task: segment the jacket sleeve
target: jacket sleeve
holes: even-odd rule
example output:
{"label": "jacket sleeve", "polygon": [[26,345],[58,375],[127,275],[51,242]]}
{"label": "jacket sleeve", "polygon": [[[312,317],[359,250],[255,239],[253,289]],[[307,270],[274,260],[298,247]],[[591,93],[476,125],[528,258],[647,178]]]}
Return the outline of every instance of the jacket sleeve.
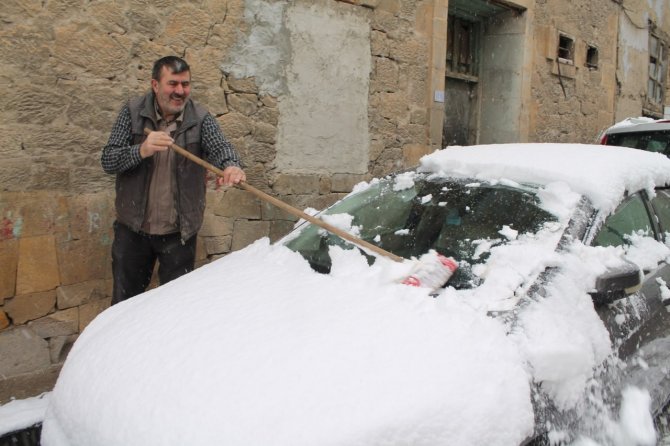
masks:
{"label": "jacket sleeve", "polygon": [[239,155],[236,150],[232,145],[225,137],[217,121],[208,113],[205,117],[202,124],[201,135],[202,147],[208,161],[212,164],[221,169],[231,166],[243,167]]}
{"label": "jacket sleeve", "polygon": [[111,132],[108,142],[102,149],[101,164],[104,171],[109,174],[115,174],[129,170],[139,165],[142,161],[139,144],[133,145],[132,142],[131,119],[130,111],[128,105],[125,105],[119,114]]}

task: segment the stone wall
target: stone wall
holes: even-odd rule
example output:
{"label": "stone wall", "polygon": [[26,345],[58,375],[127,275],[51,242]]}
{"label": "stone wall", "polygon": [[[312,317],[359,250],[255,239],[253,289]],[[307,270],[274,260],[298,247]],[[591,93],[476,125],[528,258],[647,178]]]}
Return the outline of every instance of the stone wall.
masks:
{"label": "stone wall", "polygon": [[[110,304],[111,284],[110,274],[113,209],[113,177],[104,174],[99,165],[100,150],[124,100],[148,90],[152,61],[167,54],[181,55],[192,65],[193,98],[207,106],[242,156],[249,183],[297,207],[322,209],[350,191],[356,183],[416,162],[429,148],[427,85],[432,2],[416,0],[293,1],[304,9],[321,8],[341,19],[350,14],[369,36],[369,82],[367,86],[367,138],[363,165],[319,171],[282,169],[277,166],[279,131],[283,118],[280,105],[288,93],[265,88],[261,70],[241,75],[229,65],[243,42],[261,57],[267,53],[266,42],[250,39],[263,17],[248,13],[262,3],[273,7],[286,1],[234,0],[171,1],[123,0],[92,2],[81,0],[8,0],[0,10],[0,45],[3,49],[0,87],[6,105],[0,109],[0,284],[0,404],[13,397],[25,397],[50,389],[72,344],[87,324]],[[289,232],[296,219],[236,188],[216,189],[210,174],[204,225],[198,237],[198,266],[265,236],[275,240]],[[281,72],[283,59],[275,69]]]}
{"label": "stone wall", "polygon": [[[540,1],[536,3],[534,14],[535,51],[532,78],[532,108],[529,140],[545,142],[567,142],[596,143],[600,131],[614,123],[614,103],[616,92],[617,35],[620,7],[611,0],[589,0],[577,2]],[[574,64],[559,62],[557,51],[561,32],[574,40]],[[598,49],[598,68],[590,68],[586,65],[587,49],[590,45]]]}

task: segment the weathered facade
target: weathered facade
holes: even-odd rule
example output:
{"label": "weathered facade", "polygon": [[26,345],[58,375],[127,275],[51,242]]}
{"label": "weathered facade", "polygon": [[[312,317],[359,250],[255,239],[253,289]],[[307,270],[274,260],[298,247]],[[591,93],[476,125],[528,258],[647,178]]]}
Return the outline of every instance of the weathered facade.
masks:
{"label": "weathered facade", "polygon": [[[0,385],[0,402],[49,390],[70,347],[89,322],[109,305],[114,178],[101,172],[99,153],[122,102],[148,89],[152,62],[163,55],[178,54],[191,63],[194,85],[192,96],[207,106],[242,156],[249,183],[302,209],[327,207],[361,181],[415,164],[421,155],[448,145],[524,141],[594,142],[602,129],[627,116],[663,116],[666,100],[667,48],[670,43],[670,6],[663,0],[305,0],[95,1],[9,0],[0,11],[0,38],[4,62],[0,68],[0,88],[6,104],[0,111]],[[290,231],[295,219],[236,188],[216,190],[211,181],[204,226],[198,237],[198,262],[202,264],[266,236],[274,240]]]}

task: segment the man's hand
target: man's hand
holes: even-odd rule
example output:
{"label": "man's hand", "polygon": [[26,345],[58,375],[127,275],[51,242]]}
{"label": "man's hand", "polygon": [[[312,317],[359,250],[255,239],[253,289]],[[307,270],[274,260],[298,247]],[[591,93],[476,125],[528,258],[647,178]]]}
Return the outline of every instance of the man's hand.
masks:
{"label": "man's hand", "polygon": [[174,143],[174,140],[166,133],[158,131],[153,132],[149,133],[146,139],[140,147],[140,155],[143,159],[154,155],[156,152],[165,151],[169,148],[170,145]]}
{"label": "man's hand", "polygon": [[223,176],[217,177],[217,186],[230,186],[242,182],[246,182],[246,175],[244,171],[238,167],[234,166],[227,166],[223,171]]}

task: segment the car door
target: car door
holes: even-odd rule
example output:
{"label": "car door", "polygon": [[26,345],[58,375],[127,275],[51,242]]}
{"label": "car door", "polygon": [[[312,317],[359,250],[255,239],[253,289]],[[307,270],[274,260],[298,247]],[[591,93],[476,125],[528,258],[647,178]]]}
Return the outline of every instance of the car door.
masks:
{"label": "car door", "polygon": [[[597,311],[610,333],[614,347],[620,358],[628,363],[624,373],[627,377],[624,381],[634,383],[648,389],[653,397],[656,411],[666,402],[670,391],[670,381],[664,377],[667,373],[658,373],[670,368],[670,353],[667,348],[670,344],[670,317],[663,302],[665,293],[670,293],[670,266],[666,257],[656,264],[643,271],[643,281],[640,290],[608,305],[598,306]],[[627,198],[605,221],[593,239],[592,246],[622,246],[631,244],[629,235],[640,232],[659,241],[664,241],[666,228],[670,229],[670,191],[660,189],[650,201],[645,193],[636,193]]]}

